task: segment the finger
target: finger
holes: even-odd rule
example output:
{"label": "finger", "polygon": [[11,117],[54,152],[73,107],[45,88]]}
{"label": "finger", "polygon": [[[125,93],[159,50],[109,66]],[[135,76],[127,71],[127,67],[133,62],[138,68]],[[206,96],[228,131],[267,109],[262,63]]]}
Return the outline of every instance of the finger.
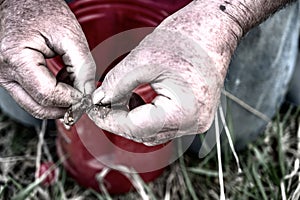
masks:
{"label": "finger", "polygon": [[79,90],[85,94],[91,94],[95,89],[95,85],[96,65],[91,54],[87,43],[83,33],[80,31],[82,38],[77,40],[71,37],[63,39],[57,50],[62,56],[64,63],[67,67],[67,71],[75,76],[74,83],[74,87]]}
{"label": "finger", "polygon": [[97,103],[101,101],[101,103],[106,104],[112,102],[117,102],[126,97],[139,85],[145,83],[151,83],[154,79],[158,80],[157,77],[162,74],[163,68],[155,66],[155,64],[149,62],[147,63],[142,56],[138,55],[138,53],[133,52],[130,54],[116,66],[111,70],[107,74],[102,84],[93,94],[93,102]]}
{"label": "finger", "polygon": [[34,51],[30,49],[24,49],[21,53],[16,55],[13,64],[16,69],[16,73],[15,77],[17,81],[36,102],[43,106],[48,106],[67,107],[79,101],[82,96],[82,94],[78,91],[72,87],[66,84],[58,82],[51,72],[45,67],[46,65],[45,60],[42,54],[38,52]]}
{"label": "finger", "polygon": [[112,109],[105,118],[99,117],[100,113],[95,110],[90,110],[88,114],[91,119],[96,123],[96,125],[103,129],[135,141],[144,143],[148,145],[153,145],[166,142],[168,140],[170,140],[177,136],[182,135],[182,129],[187,130],[186,127],[182,127],[183,118],[185,117],[182,108],[169,98],[163,96],[159,96],[155,98],[152,104],[146,104],[138,107],[129,112],[124,110],[114,109],[112,106]]}
{"label": "finger", "polygon": [[47,106],[49,107],[42,106],[35,101],[19,84],[15,82],[11,82],[11,83],[4,84],[3,86],[10,94],[15,100],[22,107],[28,112],[34,116],[34,117],[42,119],[54,119],[62,117],[66,111],[66,109],[65,108],[51,107]]}
{"label": "finger", "polygon": [[116,109],[112,105],[112,110],[107,115],[107,117],[101,118],[99,113],[92,109],[89,114],[90,118],[101,128],[130,139],[149,145],[153,145],[166,142],[166,141],[185,134],[196,134],[198,131],[199,118],[197,117],[199,112],[199,107],[197,99],[195,98],[194,91],[185,84],[180,81],[171,79],[164,79],[152,84],[152,86],[159,95],[149,104],[143,105],[136,108],[129,112],[127,111]]}
{"label": "finger", "polygon": [[[64,31],[63,37],[60,35],[56,35],[53,33],[52,37],[47,36],[47,34],[40,33],[42,40],[35,40],[34,39],[35,43],[31,42],[29,44],[33,49],[37,49],[44,54],[45,57],[53,57],[56,53],[62,56],[63,61],[67,68],[67,72],[68,72],[70,76],[74,77],[74,87],[80,91],[85,94],[91,94],[95,89],[95,82],[96,66],[92,56],[89,49],[86,39],[82,30],[78,22],[74,20],[72,23],[76,31],[71,31],[67,29],[62,31],[56,31],[60,33]],[[52,39],[57,37],[61,37],[57,40]]]}

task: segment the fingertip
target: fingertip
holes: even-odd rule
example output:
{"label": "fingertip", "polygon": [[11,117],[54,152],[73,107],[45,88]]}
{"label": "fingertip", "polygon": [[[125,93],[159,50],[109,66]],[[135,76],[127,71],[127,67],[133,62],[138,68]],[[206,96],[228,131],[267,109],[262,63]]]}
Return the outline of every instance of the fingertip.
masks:
{"label": "fingertip", "polygon": [[85,94],[92,94],[95,90],[96,86],[95,88],[95,80],[94,79],[86,82],[84,88],[85,88],[84,91],[85,89]]}
{"label": "fingertip", "polygon": [[[68,70],[69,74],[73,74],[74,80],[73,85],[74,83],[74,87],[80,91],[85,94],[92,94],[95,89],[95,83],[96,65],[91,54],[87,44],[85,45],[81,45],[81,46],[73,42],[76,42],[74,41],[69,41],[71,45],[68,45],[64,46],[64,52],[65,52],[62,58],[64,63],[67,67],[67,72]],[[72,47],[74,48],[69,48]]]}
{"label": "fingertip", "polygon": [[50,106],[54,106],[67,107],[78,102],[82,99],[83,95],[80,91],[67,84],[59,82],[55,87],[52,94],[46,99],[45,98],[46,101],[44,105]]}
{"label": "fingertip", "polygon": [[93,104],[98,104],[103,98],[104,100],[105,94],[102,90],[103,89],[99,88],[92,94],[92,98]]}
{"label": "fingertip", "polygon": [[67,109],[65,108],[60,107],[42,106],[31,97],[18,83],[13,82],[8,84],[4,87],[9,93],[16,102],[25,110],[29,113],[36,118],[41,119],[56,119],[63,116]]}
{"label": "fingertip", "polygon": [[41,111],[36,113],[32,113],[33,116],[38,119],[57,119],[62,118],[67,110],[68,109],[63,108],[51,107],[41,107]]}

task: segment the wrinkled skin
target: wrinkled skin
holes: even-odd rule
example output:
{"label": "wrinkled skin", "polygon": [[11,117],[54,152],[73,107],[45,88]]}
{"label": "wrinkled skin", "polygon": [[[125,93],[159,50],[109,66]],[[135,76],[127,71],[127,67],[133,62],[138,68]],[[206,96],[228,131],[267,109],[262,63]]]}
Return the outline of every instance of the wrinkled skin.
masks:
{"label": "wrinkled skin", "polygon": [[[223,20],[225,25],[220,25],[222,29],[224,38],[219,38],[229,43],[215,44],[214,37],[220,33],[208,32],[214,19],[208,21],[206,16],[201,14],[206,8],[196,12],[190,12],[196,9],[195,2],[191,4],[167,19],[149,35],[120,63],[108,73],[100,88],[93,94],[93,101],[105,104],[119,104],[126,103],[127,95],[141,83],[149,83],[158,95],[150,104],[143,105],[129,112],[113,107],[105,119],[99,118],[99,114],[91,110],[89,115],[96,123],[101,128],[147,145],[155,145],[183,135],[194,134],[205,132],[211,126],[219,100],[220,94],[230,57],[237,42],[231,31],[241,36],[241,28],[230,19]],[[188,18],[202,23],[197,26],[187,23]],[[195,29],[202,30],[200,34]],[[229,22],[231,26],[225,27]],[[217,46],[211,47],[212,43]]]}
{"label": "wrinkled skin", "polygon": [[[87,42],[80,26],[75,17],[63,0],[2,0],[0,3],[0,83],[22,107],[34,116],[38,118],[55,118],[62,117],[68,107],[79,102],[84,94],[91,94],[94,90],[95,64],[90,53]],[[50,58],[56,55],[62,56],[65,65],[69,74],[70,78],[74,83],[74,87],[57,81],[56,79],[46,66],[45,58]]]}
{"label": "wrinkled skin", "polygon": [[[291,0],[214,0],[210,1],[196,0],[167,19],[116,67],[108,73],[101,87],[93,93],[93,103],[112,104],[111,110],[103,120],[98,111],[93,109],[88,113],[90,117],[100,127],[106,130],[148,145],[155,145],[180,136],[205,132],[211,125],[228,65],[239,40],[248,30],[261,22],[278,9]],[[0,85],[7,89],[17,102],[36,117],[45,118],[55,118],[61,116],[70,105],[78,103],[84,94],[90,94],[93,90],[95,68],[83,33],[75,18],[66,5],[62,0],[0,0],[0,64]],[[151,104],[143,105],[128,112],[121,104],[125,105],[132,90],[141,83],[149,83],[158,94]],[[45,57],[51,57],[57,54],[61,55],[69,73],[74,82],[74,88],[65,84],[57,82],[53,76],[45,66]]]}
{"label": "wrinkled skin", "polygon": [[112,106],[111,110],[105,118],[101,119],[98,113],[92,110],[88,113],[90,117],[101,128],[147,145],[156,145],[180,136],[201,133],[205,132],[211,125],[219,102],[220,93],[231,57],[241,37],[251,28],[264,20],[272,13],[288,2],[288,0],[235,0],[223,1],[219,0],[209,1],[199,0],[193,2],[168,18],[152,33],[141,42],[127,57],[108,73],[100,88],[93,93],[93,103],[112,104],[126,104],[128,96],[135,87],[142,83],[149,83],[158,95],[152,102],[129,111]]}

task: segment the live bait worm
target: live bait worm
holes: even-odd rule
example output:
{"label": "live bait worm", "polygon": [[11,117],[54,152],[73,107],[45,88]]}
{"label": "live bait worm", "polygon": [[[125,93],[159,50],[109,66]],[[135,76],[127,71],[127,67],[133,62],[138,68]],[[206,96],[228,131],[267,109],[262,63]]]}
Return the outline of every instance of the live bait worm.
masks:
{"label": "live bait worm", "polygon": [[83,114],[88,112],[93,109],[95,112],[96,110],[98,114],[99,112],[99,117],[102,119],[106,117],[109,112],[111,107],[110,105],[98,104],[93,104],[92,101],[91,95],[85,95],[79,103],[74,105],[68,109],[64,116],[64,124],[68,126],[72,126],[73,125],[80,119]]}

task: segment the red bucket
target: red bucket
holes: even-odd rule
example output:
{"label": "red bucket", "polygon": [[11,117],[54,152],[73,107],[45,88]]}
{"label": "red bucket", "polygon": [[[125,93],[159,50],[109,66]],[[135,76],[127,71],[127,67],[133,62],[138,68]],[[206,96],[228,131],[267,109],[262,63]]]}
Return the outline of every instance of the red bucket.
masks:
{"label": "red bucket", "polygon": [[[57,143],[57,150],[60,157],[68,154],[68,159],[63,163],[66,169],[73,178],[80,184],[85,187],[92,188],[99,191],[99,184],[96,179],[97,174],[102,171],[104,167],[108,167],[113,168],[114,165],[120,165],[135,169],[145,182],[153,180],[163,172],[163,168],[168,165],[173,147],[172,142],[166,144],[150,147],[132,141],[104,131],[99,128],[85,115],[68,131],[59,120],[57,123],[58,130]],[[161,1],[149,0],[83,0],[74,2],[69,5],[80,23],[88,41],[97,65],[97,72],[99,76],[103,78],[106,72],[120,60],[120,57],[112,62],[108,59],[111,52],[115,52],[118,44],[112,47],[109,42],[105,45],[98,49],[99,44],[109,40],[110,37],[128,30],[145,27],[155,27],[164,19],[169,15],[190,2],[189,0],[165,0]],[[132,187],[131,183],[124,174],[115,170],[111,170],[105,177],[105,186],[109,193],[116,194],[128,192]],[[136,89],[134,92],[139,95],[144,103],[150,103],[156,94],[149,85],[144,85]],[[56,57],[47,61],[49,69],[56,75],[63,68],[60,58]],[[136,44],[146,35],[144,31],[132,35]],[[145,29],[149,32],[150,29]]]}

